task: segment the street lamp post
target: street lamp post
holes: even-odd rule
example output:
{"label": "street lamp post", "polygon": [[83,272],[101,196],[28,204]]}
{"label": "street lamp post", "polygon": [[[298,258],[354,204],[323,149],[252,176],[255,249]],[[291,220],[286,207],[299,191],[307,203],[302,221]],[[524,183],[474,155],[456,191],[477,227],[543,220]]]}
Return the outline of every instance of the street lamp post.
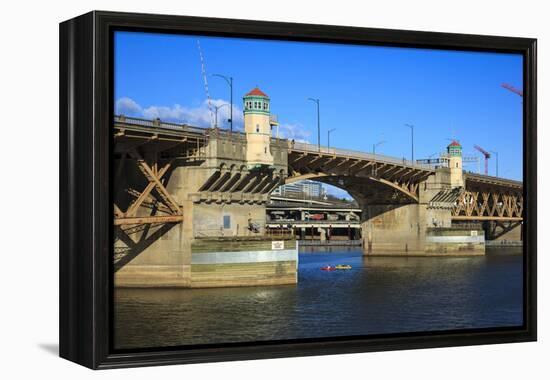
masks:
{"label": "street lamp post", "polygon": [[500,176],[499,175],[499,165],[498,152],[496,151],[491,151],[491,153],[495,154],[496,160],[496,177]]}
{"label": "street lamp post", "polygon": [[225,106],[229,106],[229,104],[225,103],[224,104],[217,106],[216,105],[214,106],[215,110],[215,128],[218,128],[218,110]]}
{"label": "street lamp post", "polygon": [[316,98],[308,98],[308,100],[310,100],[316,103],[317,105],[317,120],[318,138],[318,149],[319,153],[321,151],[320,140],[320,99]]}
{"label": "street lamp post", "polygon": [[331,132],[335,131],[337,129],[335,128],[328,130],[327,133],[327,149],[330,149],[330,136]]}
{"label": "street lamp post", "polygon": [[216,76],[221,78],[225,80],[228,84],[230,88],[230,117],[229,121],[230,123],[230,131],[233,132],[233,118],[232,114],[233,110],[233,77],[229,77],[219,74],[212,74],[212,76]]}
{"label": "street lamp post", "polygon": [[405,126],[409,127],[411,130],[411,164],[414,165],[414,125],[409,124],[405,124]]}
{"label": "street lamp post", "polygon": [[373,154],[375,157],[376,153],[376,147],[386,142],[387,141],[379,141],[378,143],[374,144],[373,145]]}
{"label": "street lamp post", "polygon": [[[373,159],[376,160],[376,147],[386,142],[384,141],[380,141],[377,143],[373,144]],[[377,175],[377,165],[378,164],[374,163],[375,175]]]}

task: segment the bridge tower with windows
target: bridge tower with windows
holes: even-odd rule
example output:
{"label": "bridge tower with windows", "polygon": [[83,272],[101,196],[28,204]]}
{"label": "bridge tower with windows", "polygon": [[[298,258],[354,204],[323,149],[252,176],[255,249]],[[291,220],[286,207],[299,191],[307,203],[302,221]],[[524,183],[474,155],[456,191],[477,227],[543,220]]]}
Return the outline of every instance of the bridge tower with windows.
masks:
{"label": "bridge tower with windows", "polygon": [[447,149],[448,159],[450,171],[450,180],[452,188],[464,187],[462,161],[462,147],[458,141],[454,140],[448,145]]}
{"label": "bridge tower with windows", "polygon": [[270,110],[270,98],[257,87],[243,96],[244,108],[244,127],[246,135],[247,147],[246,155],[247,167],[252,168],[267,166],[273,166],[273,157],[270,149],[271,135]]}

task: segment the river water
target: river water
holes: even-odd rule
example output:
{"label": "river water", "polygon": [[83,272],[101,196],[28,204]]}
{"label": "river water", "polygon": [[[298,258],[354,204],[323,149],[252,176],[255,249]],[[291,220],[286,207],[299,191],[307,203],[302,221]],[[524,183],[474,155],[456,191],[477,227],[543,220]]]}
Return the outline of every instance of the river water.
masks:
{"label": "river water", "polygon": [[[115,348],[147,348],[186,345],[359,335],[407,332],[517,326],[522,324],[522,259],[521,248],[487,247],[487,255],[479,257],[395,257],[363,257],[359,250],[299,253],[299,284],[281,286],[204,289],[117,289],[115,293],[114,336]],[[327,264],[350,264],[352,270],[328,272],[318,269]]]}

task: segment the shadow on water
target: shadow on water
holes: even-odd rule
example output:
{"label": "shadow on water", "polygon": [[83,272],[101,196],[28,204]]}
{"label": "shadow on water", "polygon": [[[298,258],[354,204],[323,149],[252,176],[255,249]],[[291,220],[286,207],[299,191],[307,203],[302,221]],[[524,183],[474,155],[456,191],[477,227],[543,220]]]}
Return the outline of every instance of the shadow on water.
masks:
{"label": "shadow on water", "polygon": [[[470,257],[363,257],[361,251],[349,249],[300,254],[298,284],[282,286],[204,289],[117,289],[115,293],[115,345],[120,348],[287,339],[473,328],[515,326],[522,324],[522,262],[521,249],[490,248],[486,256]],[[351,264],[352,270],[328,272],[319,270],[323,265]]]}

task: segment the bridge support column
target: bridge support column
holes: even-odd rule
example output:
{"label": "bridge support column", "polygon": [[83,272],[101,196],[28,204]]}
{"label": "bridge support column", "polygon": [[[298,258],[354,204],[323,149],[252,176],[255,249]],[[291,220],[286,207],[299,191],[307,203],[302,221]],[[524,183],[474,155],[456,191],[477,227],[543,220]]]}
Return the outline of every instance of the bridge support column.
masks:
{"label": "bridge support column", "polygon": [[362,228],[363,250],[365,255],[395,255],[399,256],[408,255],[421,255],[425,254],[425,219],[426,207],[422,205],[414,204],[408,205],[371,205],[363,206],[363,217]]}
{"label": "bridge support column", "polygon": [[452,225],[450,210],[433,209],[424,204],[411,204],[407,205],[372,205],[363,207],[363,220],[362,224],[363,238],[363,255],[398,256],[476,256],[485,254],[485,237],[482,229],[471,225]]}
{"label": "bridge support column", "polygon": [[143,245],[130,260],[116,268],[115,277],[115,286],[120,287],[189,287],[191,283],[191,244],[193,232],[192,218],[187,217],[193,213],[193,202],[181,201],[184,217],[183,222],[171,224],[153,225],[134,237],[137,242],[136,246]]}

